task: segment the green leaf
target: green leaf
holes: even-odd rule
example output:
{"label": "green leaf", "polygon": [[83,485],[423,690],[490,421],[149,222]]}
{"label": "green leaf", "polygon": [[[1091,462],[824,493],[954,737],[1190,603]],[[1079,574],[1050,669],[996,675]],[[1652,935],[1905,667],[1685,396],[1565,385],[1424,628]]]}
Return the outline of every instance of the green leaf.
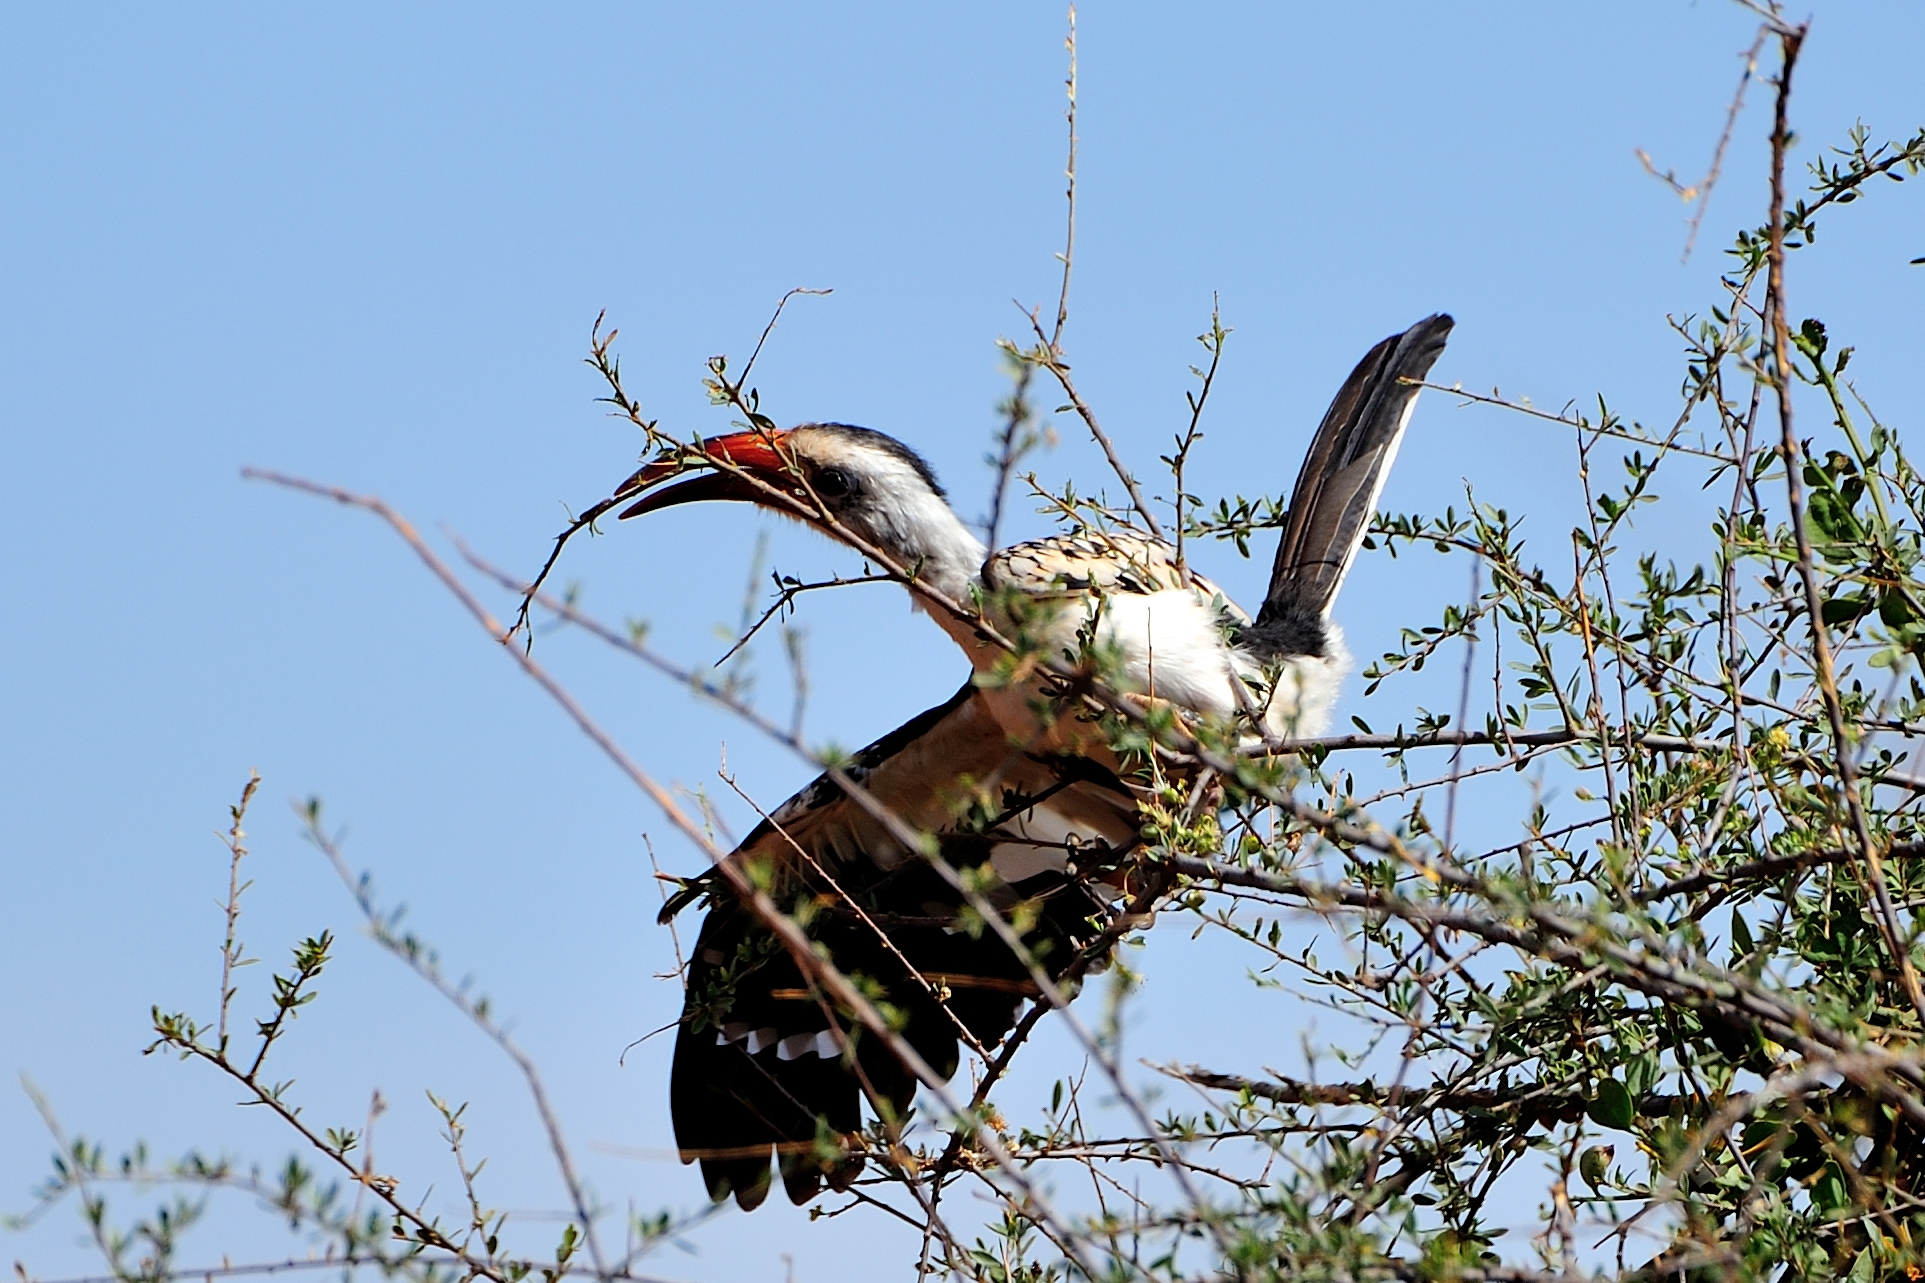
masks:
{"label": "green leaf", "polygon": [[1802,353],[1815,360],[1823,355],[1827,345],[1827,337],[1825,327],[1822,322],[1814,318],[1807,318],[1801,323],[1797,332],[1793,337],[1793,341]]}
{"label": "green leaf", "polygon": [[1825,624],[1832,626],[1841,626],[1856,621],[1869,611],[1873,604],[1869,596],[1862,594],[1841,594],[1824,602],[1821,611]]}
{"label": "green leaf", "polygon": [[1842,1173],[1835,1162],[1826,1162],[1822,1174],[1812,1187],[1812,1197],[1814,1205],[1824,1211],[1836,1213],[1851,1209],[1851,1200],[1848,1188]]}
{"label": "green leaf", "polygon": [[[1814,486],[1810,496],[1808,510],[1808,522],[1826,543],[1844,543],[1860,541],[1864,535],[1862,529],[1845,498],[1827,485]],[[1813,474],[1823,477],[1815,467],[1807,470],[1808,479]]]}
{"label": "green leaf", "polygon": [[1734,962],[1748,956],[1754,952],[1756,947],[1748,924],[1741,914],[1734,913],[1731,920],[1732,945]]}
{"label": "green leaf", "polygon": [[1601,1126],[1622,1131],[1630,1131],[1636,1118],[1634,1101],[1628,1089],[1615,1079],[1607,1078],[1600,1081],[1587,1111],[1591,1119]]}

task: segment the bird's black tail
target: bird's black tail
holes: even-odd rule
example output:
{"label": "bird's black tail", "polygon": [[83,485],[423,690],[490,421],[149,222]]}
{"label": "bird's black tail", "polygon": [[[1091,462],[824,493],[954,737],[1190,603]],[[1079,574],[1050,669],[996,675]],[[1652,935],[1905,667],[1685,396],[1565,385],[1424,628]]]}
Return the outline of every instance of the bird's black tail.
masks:
{"label": "bird's black tail", "polygon": [[1355,367],[1332,402],[1312,442],[1295,485],[1273,567],[1268,593],[1254,624],[1246,632],[1242,643],[1252,650],[1275,655],[1324,653],[1327,614],[1364,536],[1423,380],[1441,353],[1454,323],[1450,316],[1438,313],[1377,344]]}
{"label": "bird's black tail", "polygon": [[[801,1206],[827,1186],[844,1191],[862,1170],[863,1158],[849,1143],[859,1129],[863,1084],[900,1120],[906,1119],[918,1085],[889,1047],[837,1016],[849,1030],[847,1051],[830,1029],[832,1008],[787,952],[739,903],[724,898],[710,909],[689,962],[687,991],[670,1074],[671,1119],[683,1162],[698,1161],[711,1200],[733,1197],[745,1211],[759,1206],[770,1190],[772,1153],[791,1201]],[[901,1020],[900,1035],[940,1076],[950,1077],[961,1064],[960,1030],[984,1046],[994,1046],[1012,1027],[1022,1001],[1038,996],[1025,964],[994,934],[961,931],[958,899],[928,864],[915,861],[853,900],[834,905],[818,886],[797,886],[793,898],[816,909],[807,929],[814,944],[841,970],[890,1005]],[[1068,875],[1051,870],[1008,888],[1013,896],[1039,907],[1024,944],[1058,978],[1108,915],[1103,898]],[[939,857],[959,865],[987,854],[986,839],[954,836]],[[921,918],[912,923],[879,924],[907,914]]]}

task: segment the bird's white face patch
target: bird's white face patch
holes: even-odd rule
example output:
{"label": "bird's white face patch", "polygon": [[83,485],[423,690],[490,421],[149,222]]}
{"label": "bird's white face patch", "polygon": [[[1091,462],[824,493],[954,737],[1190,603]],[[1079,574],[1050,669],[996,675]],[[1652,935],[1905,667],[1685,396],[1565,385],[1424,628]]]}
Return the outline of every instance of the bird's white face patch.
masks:
{"label": "bird's white face patch", "polygon": [[839,467],[858,483],[859,491],[830,505],[840,521],[867,542],[901,559],[903,566],[942,594],[962,599],[979,574],[987,550],[911,462],[892,451],[828,427],[792,430],[787,439],[791,448],[816,469]]}

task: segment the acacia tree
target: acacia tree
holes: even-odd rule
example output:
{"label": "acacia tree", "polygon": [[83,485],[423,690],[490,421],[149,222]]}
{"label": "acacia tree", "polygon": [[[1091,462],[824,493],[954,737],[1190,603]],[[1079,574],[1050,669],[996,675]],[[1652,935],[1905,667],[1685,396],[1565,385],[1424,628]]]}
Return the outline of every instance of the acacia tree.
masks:
{"label": "acacia tree", "polygon": [[[1101,720],[1149,785],[1127,904],[999,1047],[985,1049],[968,1092],[927,1072],[862,985],[810,949],[805,922],[742,874],[732,884],[852,1029],[884,1042],[926,1080],[921,1119],[874,1123],[860,1141],[869,1165],[844,1202],[859,1214],[907,1217],[923,1231],[922,1271],[986,1280],[1234,1275],[1239,1278],[1917,1278],[1925,1267],[1925,1022],[1916,913],[1925,885],[1909,739],[1924,729],[1925,481],[1847,372],[1853,348],[1790,306],[1786,263],[1824,221],[1925,166],[1925,135],[1878,144],[1861,128],[1813,165],[1802,193],[1787,172],[1792,82],[1806,32],[1770,10],[1747,65],[1770,59],[1770,181],[1763,223],[1739,233],[1707,314],[1675,325],[1686,365],[1675,420],[1653,428],[1608,412],[1553,414],[1452,388],[1437,392],[1562,424],[1573,435],[1584,504],[1568,540],[1528,548],[1518,518],[1470,493],[1461,510],[1380,517],[1371,544],[1388,555],[1431,549],[1477,566],[1472,596],[1371,664],[1355,733],[1251,746],[1246,728],[1205,725],[1114,695],[1100,650],[1050,656],[1010,638],[1008,670],[1060,674],[1059,699]],[[32,1216],[73,1195],[115,1279],[130,1282],[320,1266],[433,1278],[640,1280],[672,1217],[621,1218],[579,1178],[532,1061],[345,862],[314,806],[309,834],[348,885],[368,932],[487,1031],[526,1076],[573,1211],[557,1245],[539,1249],[484,1202],[459,1107],[437,1103],[467,1211],[453,1218],[406,1200],[351,1130],[310,1125],[269,1065],[335,948],[327,933],[299,943],[251,1034],[230,1027],[251,780],[233,811],[220,1005],[208,1019],[155,1010],[155,1047],[205,1064],[291,1128],[299,1151],[276,1171],[193,1155],[169,1165],[67,1139]],[[1158,1067],[1203,1103],[1154,1113],[1108,1037],[1071,1022],[1090,1059],[1085,1078],[1059,1082],[1040,1117],[1008,1118],[996,1101],[1031,1032],[1123,938],[1153,929],[1221,931],[1248,948],[1254,983],[1284,985],[1368,1031],[1336,1078],[1246,1077],[1197,1066]],[[1017,378],[997,440],[993,528],[1037,433],[1028,397],[1036,380],[1053,382],[1115,467],[1127,504],[1031,486],[1066,527],[1125,525],[1246,548],[1282,516],[1268,501],[1193,497],[1183,481],[1228,331],[1213,318],[1160,509],[1121,460],[1072,378],[1064,348],[1074,217],[1074,75],[1071,71],[1071,235],[1057,311],[1005,346]],[[284,1219],[312,1255],[207,1269],[177,1260],[178,1239],[209,1188],[241,1188]],[[839,762],[756,709],[727,675],[681,667],[630,634],[471,558],[531,609],[592,632],[835,772]],[[640,770],[523,644],[503,648],[711,860],[725,854],[677,798]],[[1662,490],[1714,497],[1700,546],[1662,556],[1638,548],[1636,519]],[[516,643],[451,566],[379,499],[261,473],[385,519],[494,637]],[[1457,706],[1380,733],[1367,723],[1427,663],[1462,657]],[[597,328],[591,359],[650,450],[687,451],[623,386],[612,333]],[[712,396],[746,429],[775,429],[750,381],[754,354],[738,374],[718,357],[707,375]],[[167,1186],[168,1201],[128,1223],[110,1216],[104,1187],[115,1180]],[[1487,848],[1460,839],[1457,814],[1516,808],[1516,838]],[[988,1193],[1000,1211],[987,1226],[958,1223],[956,1187]],[[759,628],[816,585],[782,579]],[[870,577],[914,578],[869,548]],[[1011,927],[978,895],[982,930]],[[1121,1108],[1085,1109],[1099,1089]]]}

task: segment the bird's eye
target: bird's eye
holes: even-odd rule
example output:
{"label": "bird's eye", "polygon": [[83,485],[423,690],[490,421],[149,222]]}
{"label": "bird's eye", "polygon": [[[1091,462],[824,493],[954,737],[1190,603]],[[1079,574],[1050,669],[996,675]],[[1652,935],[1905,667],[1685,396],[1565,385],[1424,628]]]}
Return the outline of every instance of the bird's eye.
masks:
{"label": "bird's eye", "polygon": [[813,486],[817,494],[824,498],[841,498],[855,493],[858,487],[855,478],[846,470],[837,466],[829,466],[818,471],[813,479]]}

